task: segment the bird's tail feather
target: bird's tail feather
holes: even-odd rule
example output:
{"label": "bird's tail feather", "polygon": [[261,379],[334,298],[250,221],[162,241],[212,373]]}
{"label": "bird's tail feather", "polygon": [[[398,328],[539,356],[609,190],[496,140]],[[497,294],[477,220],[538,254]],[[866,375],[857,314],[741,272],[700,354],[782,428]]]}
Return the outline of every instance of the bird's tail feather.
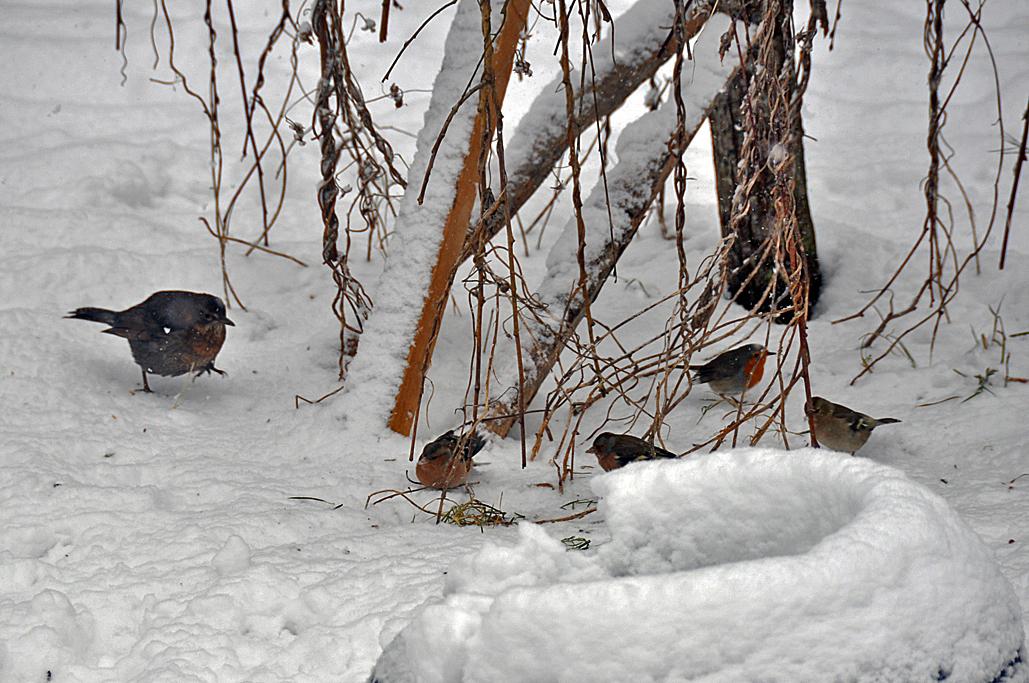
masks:
{"label": "bird's tail feather", "polygon": [[693,373],[693,382],[705,384],[720,378],[720,374],[715,370],[704,365],[700,366],[689,366],[689,368]]}
{"label": "bird's tail feather", "polygon": [[655,454],[660,458],[679,458],[678,454],[677,454],[655,446]]}
{"label": "bird's tail feather", "polygon": [[486,439],[477,433],[472,433],[468,438],[465,447],[465,458],[470,459],[484,447],[486,443]]}

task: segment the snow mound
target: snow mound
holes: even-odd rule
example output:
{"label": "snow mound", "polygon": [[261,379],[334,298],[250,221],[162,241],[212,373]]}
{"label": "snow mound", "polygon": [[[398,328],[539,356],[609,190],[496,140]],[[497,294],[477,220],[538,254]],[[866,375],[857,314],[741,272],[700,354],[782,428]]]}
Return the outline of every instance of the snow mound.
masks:
{"label": "snow mound", "polygon": [[428,605],[385,649],[371,678],[379,683],[454,681],[916,681],[983,682],[1029,680],[1021,655],[1024,637],[1018,600],[983,543],[942,499],[896,470],[867,460],[816,450],[747,449],[692,457],[681,461],[640,463],[597,478],[593,485],[613,539],[595,552],[571,552],[537,526],[523,524],[518,546],[488,545],[450,570],[442,600]]}
{"label": "snow mound", "polygon": [[77,610],[65,594],[55,590],[45,589],[23,602],[0,598],[0,681],[38,681],[49,680],[48,674],[52,669],[78,661],[86,656],[94,638],[95,624],[94,616],[86,610]]}

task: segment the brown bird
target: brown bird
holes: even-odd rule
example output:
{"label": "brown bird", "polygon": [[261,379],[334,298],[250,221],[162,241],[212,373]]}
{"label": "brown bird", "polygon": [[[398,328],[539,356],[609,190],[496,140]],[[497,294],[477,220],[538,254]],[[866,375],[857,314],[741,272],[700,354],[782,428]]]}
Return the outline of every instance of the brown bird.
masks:
{"label": "brown bird", "polygon": [[224,342],[226,334],[225,325],[234,326],[233,322],[227,318],[225,306],[221,299],[211,294],[182,291],[158,291],[141,303],[122,311],[88,307],[76,309],[64,317],[104,323],[110,327],[101,332],[127,338],[135,362],[142,368],[143,390],[149,393],[148,373],[164,376],[177,376],[191,372],[197,375],[213,372],[224,375],[223,371],[214,366],[214,361]]}
{"label": "brown bird", "polygon": [[709,362],[699,365],[692,365],[688,367],[695,372],[693,382],[707,383],[715,393],[725,396],[734,397],[755,386],[762,378],[766,357],[774,354],[759,344],[748,344],[719,354]]}
{"label": "brown bird", "polygon": [[874,418],[818,396],[813,396],[805,406],[805,412],[811,419],[819,445],[833,450],[854,454],[867,442],[873,430],[880,425],[901,422],[894,418]]}
{"label": "brown bird", "polygon": [[626,434],[621,435],[608,432],[604,432],[597,436],[592,445],[586,452],[596,455],[599,464],[606,472],[623,467],[631,462],[658,459],[677,458],[676,454],[656,446],[640,438]]}
{"label": "brown bird", "polygon": [[485,439],[474,432],[462,436],[455,435],[454,430],[450,430],[425,446],[416,464],[416,475],[419,482],[428,487],[446,490],[464,484],[473,465],[472,458],[485,446]]}

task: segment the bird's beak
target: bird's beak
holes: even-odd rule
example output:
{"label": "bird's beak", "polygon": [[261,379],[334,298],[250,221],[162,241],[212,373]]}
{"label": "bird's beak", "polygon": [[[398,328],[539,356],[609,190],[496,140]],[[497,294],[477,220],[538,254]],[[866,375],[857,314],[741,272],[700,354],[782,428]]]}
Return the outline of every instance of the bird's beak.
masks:
{"label": "bird's beak", "polygon": [[776,353],[774,352],[772,352],[766,349],[765,351],[766,355],[772,356],[770,355],[776,355]]}
{"label": "bird's beak", "polygon": [[595,455],[596,454],[596,450],[594,446],[591,446],[590,448],[586,450],[586,453],[593,454]]}
{"label": "bird's beak", "polygon": [[229,319],[228,318],[223,316],[220,321],[225,324],[231,326],[235,326],[234,322]]}

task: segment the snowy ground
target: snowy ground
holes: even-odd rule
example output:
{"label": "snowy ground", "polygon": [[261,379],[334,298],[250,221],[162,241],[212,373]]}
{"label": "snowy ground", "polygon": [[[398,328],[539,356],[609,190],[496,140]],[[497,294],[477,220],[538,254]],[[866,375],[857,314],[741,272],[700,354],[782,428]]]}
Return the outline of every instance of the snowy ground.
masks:
{"label": "snowy ground", "polygon": [[[317,396],[335,387],[336,325],[328,310],[332,287],[323,269],[231,251],[230,270],[249,310],[229,312],[236,323],[218,360],[229,378],[155,379],[153,395],[132,394],[140,375],[122,341],[60,315],[83,304],[126,308],[159,288],[221,292],[216,247],[195,218],[208,210],[207,131],[196,104],[179,91],[150,82],[149,8],[125,8],[130,35],[128,79],[121,87],[111,2],[64,0],[58,3],[6,2],[0,36],[0,114],[4,143],[0,155],[0,521],[0,681],[64,680],[358,681],[367,675],[382,648],[426,599],[440,594],[448,566],[490,541],[514,543],[516,530],[438,527],[398,500],[364,510],[370,491],[404,486],[408,441],[340,413],[340,401],[294,410],[293,395]],[[969,401],[915,406],[975,391],[975,374],[997,366],[998,348],[976,349],[969,328],[988,335],[998,305],[1009,335],[1029,329],[1029,236],[1025,196],[1015,217],[1006,271],[996,272],[999,233],[992,236],[980,277],[967,277],[930,362],[928,334],[915,334],[908,346],[918,365],[894,356],[852,388],[847,383],[861,368],[857,344],[872,322],[829,323],[856,310],[890,273],[921,227],[926,106],[921,7],[868,2],[846,4],[834,52],[819,52],[805,113],[809,185],[826,284],[819,317],[810,324],[815,391],[864,411],[904,421],[876,432],[862,455],[900,469],[947,500],[990,548],[1026,610],[1029,606],[1029,479],[1005,484],[1027,470],[1029,385],[999,385]],[[952,106],[948,136],[982,226],[986,223],[996,149],[991,78],[980,52]],[[562,504],[591,495],[589,469],[562,495],[534,485],[554,479],[545,457],[520,471],[516,439],[490,445],[478,474],[477,497],[533,519],[567,515]],[[622,281],[609,285],[596,309],[604,319],[619,320],[673,283],[674,255],[650,224],[619,263]],[[1029,82],[1026,5],[998,2],[987,7],[985,22],[1000,66],[1006,128],[1016,133]],[[314,197],[318,151],[310,144],[291,158],[288,209],[273,233],[273,245],[316,265],[321,229]],[[448,314],[432,371],[435,393],[422,434],[437,434],[452,424],[466,374],[467,318]],[[687,156],[691,177],[688,251],[700,257],[718,236],[709,156],[703,133]],[[431,10],[410,4],[393,15],[387,47],[359,30],[350,45],[353,64],[380,75],[403,41]],[[411,90],[429,83],[439,63],[449,10],[428,27],[402,63],[397,82]],[[199,17],[177,8],[179,57],[203,80],[206,35]],[[703,397],[698,391],[668,420],[670,444],[690,446]],[[419,125],[428,94],[409,92],[403,109],[381,106],[382,122],[413,132]],[[534,62],[535,78],[509,94],[511,127],[530,93],[546,83],[549,42],[539,41]],[[554,537],[585,536],[601,548],[608,532],[595,516],[545,529]],[[1029,336],[1009,338],[1012,376],[1029,377]],[[277,14],[272,2],[268,12],[239,17],[244,40],[257,41]],[[382,260],[356,265],[364,281],[374,283]],[[226,75],[222,90],[229,121],[236,87]],[[241,233],[258,234],[251,211],[235,224]],[[314,84],[315,50],[306,53],[306,86]],[[530,280],[540,275],[545,250],[528,262]],[[397,150],[409,155],[413,144],[398,133]],[[312,495],[341,506],[289,499]],[[900,285],[906,291],[917,285],[914,271]]]}

